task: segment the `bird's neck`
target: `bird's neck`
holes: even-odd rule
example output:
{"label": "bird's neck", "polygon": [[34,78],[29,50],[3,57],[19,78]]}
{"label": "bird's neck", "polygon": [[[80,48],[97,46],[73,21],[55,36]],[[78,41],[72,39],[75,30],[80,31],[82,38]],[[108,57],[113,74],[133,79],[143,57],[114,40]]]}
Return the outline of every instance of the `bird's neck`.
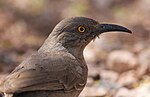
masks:
{"label": "bird's neck", "polygon": [[76,58],[82,61],[84,61],[83,52],[83,48],[81,47],[82,48],[78,47],[70,47],[67,45],[64,46],[64,45],[56,41],[54,41],[46,40],[39,50],[37,51],[41,53],[52,52],[65,52],[67,55],[68,53],[71,54]]}

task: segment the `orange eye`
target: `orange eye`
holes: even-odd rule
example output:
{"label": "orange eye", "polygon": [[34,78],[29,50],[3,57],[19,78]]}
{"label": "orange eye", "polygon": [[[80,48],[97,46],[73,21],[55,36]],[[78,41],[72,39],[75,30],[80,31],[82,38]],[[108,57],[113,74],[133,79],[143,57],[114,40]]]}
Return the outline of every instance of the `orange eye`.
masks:
{"label": "orange eye", "polygon": [[78,29],[78,31],[82,33],[86,31],[86,28],[82,26],[79,26]]}

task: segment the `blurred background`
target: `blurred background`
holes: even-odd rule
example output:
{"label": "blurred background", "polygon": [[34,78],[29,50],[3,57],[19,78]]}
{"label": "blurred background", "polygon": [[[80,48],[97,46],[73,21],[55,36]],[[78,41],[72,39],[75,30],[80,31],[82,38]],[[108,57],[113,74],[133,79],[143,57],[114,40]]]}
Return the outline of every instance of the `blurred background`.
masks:
{"label": "blurred background", "polygon": [[89,74],[87,84],[80,97],[150,97],[150,33],[150,0],[0,0],[0,80],[9,73],[28,56],[34,53],[39,48],[50,33],[55,25],[60,21],[65,18],[75,16],[84,16],[92,18],[99,21],[101,23],[113,23],[120,24],[127,27],[133,31],[133,35],[118,33],[112,33],[102,34],[99,39],[94,40],[88,45],[84,51],[84,56],[89,68]]}

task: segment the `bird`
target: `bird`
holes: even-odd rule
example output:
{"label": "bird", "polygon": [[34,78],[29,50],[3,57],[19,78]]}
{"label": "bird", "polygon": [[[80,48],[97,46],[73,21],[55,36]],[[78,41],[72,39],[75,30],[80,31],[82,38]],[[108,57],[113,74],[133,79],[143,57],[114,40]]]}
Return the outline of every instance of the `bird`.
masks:
{"label": "bird", "polygon": [[114,31],[129,33],[133,33],[129,29],[123,26],[117,25],[118,24],[101,23],[93,19],[86,17],[70,17],[65,19],[64,19],[57,24],[52,31],[48,37],[44,42],[37,52],[28,57],[19,65],[7,76],[1,81],[0,86],[0,92],[3,96],[4,97],[78,97],[81,92],[85,86],[86,84],[88,72],[88,68],[85,61],[83,56],[83,52],[84,48],[88,45],[88,43],[98,37],[103,33],[108,32],[116,32]]}

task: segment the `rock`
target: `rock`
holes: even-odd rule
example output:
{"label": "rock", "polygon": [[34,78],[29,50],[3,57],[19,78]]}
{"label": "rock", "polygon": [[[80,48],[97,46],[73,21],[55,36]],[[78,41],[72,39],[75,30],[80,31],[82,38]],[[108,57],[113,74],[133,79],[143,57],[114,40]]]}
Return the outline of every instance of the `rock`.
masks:
{"label": "rock", "polygon": [[[116,93],[114,97],[137,97],[133,95],[135,94],[130,90],[126,88],[122,88],[120,89],[119,89],[117,93]],[[142,96],[141,95],[141,97],[142,97]]]}
{"label": "rock", "polygon": [[107,60],[107,64],[108,68],[117,72],[122,73],[131,69],[135,69],[138,65],[137,64],[137,59],[133,53],[125,50],[118,50],[111,52],[108,56]]}
{"label": "rock", "polygon": [[112,82],[108,80],[103,79],[101,80],[100,81],[100,87],[102,87],[110,91],[115,90],[117,90],[122,87],[122,86],[115,82]]}
{"label": "rock", "polygon": [[139,54],[139,63],[145,65],[150,65],[150,49],[148,49],[141,51]]}
{"label": "rock", "polygon": [[139,68],[139,72],[141,76],[145,74],[146,72],[147,74],[147,70],[150,74],[150,49],[145,49],[147,50],[144,50],[139,53],[139,58],[138,56],[140,67]]}
{"label": "rock", "polygon": [[81,93],[79,97],[102,97],[106,95],[107,91],[106,89],[96,86],[92,86],[94,87],[85,87]]}
{"label": "rock", "polygon": [[120,76],[118,80],[118,83],[122,86],[124,86],[131,89],[132,88],[133,88],[135,83],[139,80],[137,78],[136,71],[134,70],[130,70],[132,71],[125,72],[122,74]]}
{"label": "rock", "polygon": [[135,89],[135,93],[136,93],[135,97],[150,97],[150,80],[148,83],[144,83],[137,88]]}
{"label": "rock", "polygon": [[94,80],[99,80],[100,78],[99,71],[100,73],[99,68],[99,67],[93,64],[88,64],[88,69],[89,67],[88,73],[88,77],[94,78],[92,79]]}
{"label": "rock", "polygon": [[94,83],[94,79],[90,77],[88,77],[87,80],[86,86],[92,86]]}
{"label": "rock", "polygon": [[105,97],[105,96],[110,94],[111,95],[115,93],[113,92],[115,92],[122,87],[120,86],[116,83],[115,82],[111,82],[108,80],[100,79],[102,80],[94,82],[91,86],[87,85],[86,86],[81,93],[79,97]]}
{"label": "rock", "polygon": [[112,81],[110,82],[114,82],[118,79],[119,75],[117,72],[109,70],[101,70],[100,73],[101,78],[107,80]]}

